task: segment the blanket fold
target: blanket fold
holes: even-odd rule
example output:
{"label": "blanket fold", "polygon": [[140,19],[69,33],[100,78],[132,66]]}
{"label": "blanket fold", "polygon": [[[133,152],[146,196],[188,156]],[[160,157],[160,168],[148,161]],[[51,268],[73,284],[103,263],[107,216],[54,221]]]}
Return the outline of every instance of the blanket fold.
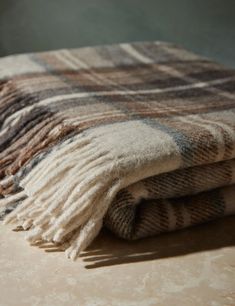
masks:
{"label": "blanket fold", "polygon": [[99,232],[103,224],[119,236],[128,239],[137,239],[190,226],[235,213],[235,75],[233,71],[172,44],[161,42],[147,42],[44,52],[0,58],[0,215],[5,223],[12,223],[27,231],[27,239],[33,244],[39,241],[57,243],[63,245],[69,258],[76,259],[80,252],[88,246]]}

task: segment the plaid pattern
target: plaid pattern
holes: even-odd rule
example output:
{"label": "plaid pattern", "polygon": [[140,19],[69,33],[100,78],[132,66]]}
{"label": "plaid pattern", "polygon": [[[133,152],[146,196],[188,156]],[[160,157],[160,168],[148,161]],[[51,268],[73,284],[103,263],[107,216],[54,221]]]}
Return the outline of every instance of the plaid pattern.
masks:
{"label": "plaid pattern", "polygon": [[25,229],[29,229],[29,241],[56,241],[68,245],[68,257],[75,258],[85,248],[99,231],[102,222],[118,235],[127,239],[135,239],[200,223],[235,212],[235,161],[235,75],[233,71],[172,44],[157,42],[147,42],[54,51],[6,57],[0,60],[0,170],[1,218],[13,210],[6,218],[6,222],[18,222]]}

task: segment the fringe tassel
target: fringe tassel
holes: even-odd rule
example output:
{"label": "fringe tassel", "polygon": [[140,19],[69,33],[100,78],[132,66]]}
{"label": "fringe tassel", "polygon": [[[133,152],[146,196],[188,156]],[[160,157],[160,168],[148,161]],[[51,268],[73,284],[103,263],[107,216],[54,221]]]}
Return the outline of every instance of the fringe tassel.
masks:
{"label": "fringe tassel", "polygon": [[26,238],[29,242],[33,244],[40,240],[45,241],[64,244],[66,251],[66,255],[71,259],[75,260],[81,251],[85,249],[97,235],[101,229],[104,216],[108,208],[114,197],[120,188],[120,180],[116,179],[112,174],[113,164],[112,154],[98,147],[91,137],[80,134],[73,137],[55,148],[40,162],[20,181],[20,185],[23,189],[22,195],[28,195],[18,207],[5,218],[4,223],[11,223],[19,225],[28,231]]}

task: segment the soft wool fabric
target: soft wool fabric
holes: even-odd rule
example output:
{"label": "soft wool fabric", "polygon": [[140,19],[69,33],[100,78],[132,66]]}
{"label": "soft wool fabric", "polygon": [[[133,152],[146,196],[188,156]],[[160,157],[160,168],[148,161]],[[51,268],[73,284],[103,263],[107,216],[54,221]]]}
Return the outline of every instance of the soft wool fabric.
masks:
{"label": "soft wool fabric", "polygon": [[0,191],[1,195],[0,206],[1,217],[5,223],[12,223],[27,230],[27,238],[31,243],[47,241],[59,243],[65,247],[68,257],[75,259],[81,251],[89,245],[104,224],[119,236],[128,239],[136,239],[182,228],[235,213],[235,72],[207,59],[200,57],[177,46],[168,43],[152,42],[95,47],[11,56],[0,59]]}

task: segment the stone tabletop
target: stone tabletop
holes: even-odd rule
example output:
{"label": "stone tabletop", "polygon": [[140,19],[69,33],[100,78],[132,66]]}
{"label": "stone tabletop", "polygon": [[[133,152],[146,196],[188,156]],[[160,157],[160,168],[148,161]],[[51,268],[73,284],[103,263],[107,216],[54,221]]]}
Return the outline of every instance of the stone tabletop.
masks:
{"label": "stone tabletop", "polygon": [[116,238],[110,233],[104,230],[85,253],[75,262],[66,259],[65,254],[53,246],[31,247],[23,238],[24,232],[17,233],[12,231],[7,227],[0,225],[0,263],[1,267],[0,278],[0,306],[29,306],[60,306],[64,305],[99,306],[113,305],[144,306],[182,306],[198,305],[225,306],[235,305],[235,217],[228,218],[192,228],[130,243]]}

